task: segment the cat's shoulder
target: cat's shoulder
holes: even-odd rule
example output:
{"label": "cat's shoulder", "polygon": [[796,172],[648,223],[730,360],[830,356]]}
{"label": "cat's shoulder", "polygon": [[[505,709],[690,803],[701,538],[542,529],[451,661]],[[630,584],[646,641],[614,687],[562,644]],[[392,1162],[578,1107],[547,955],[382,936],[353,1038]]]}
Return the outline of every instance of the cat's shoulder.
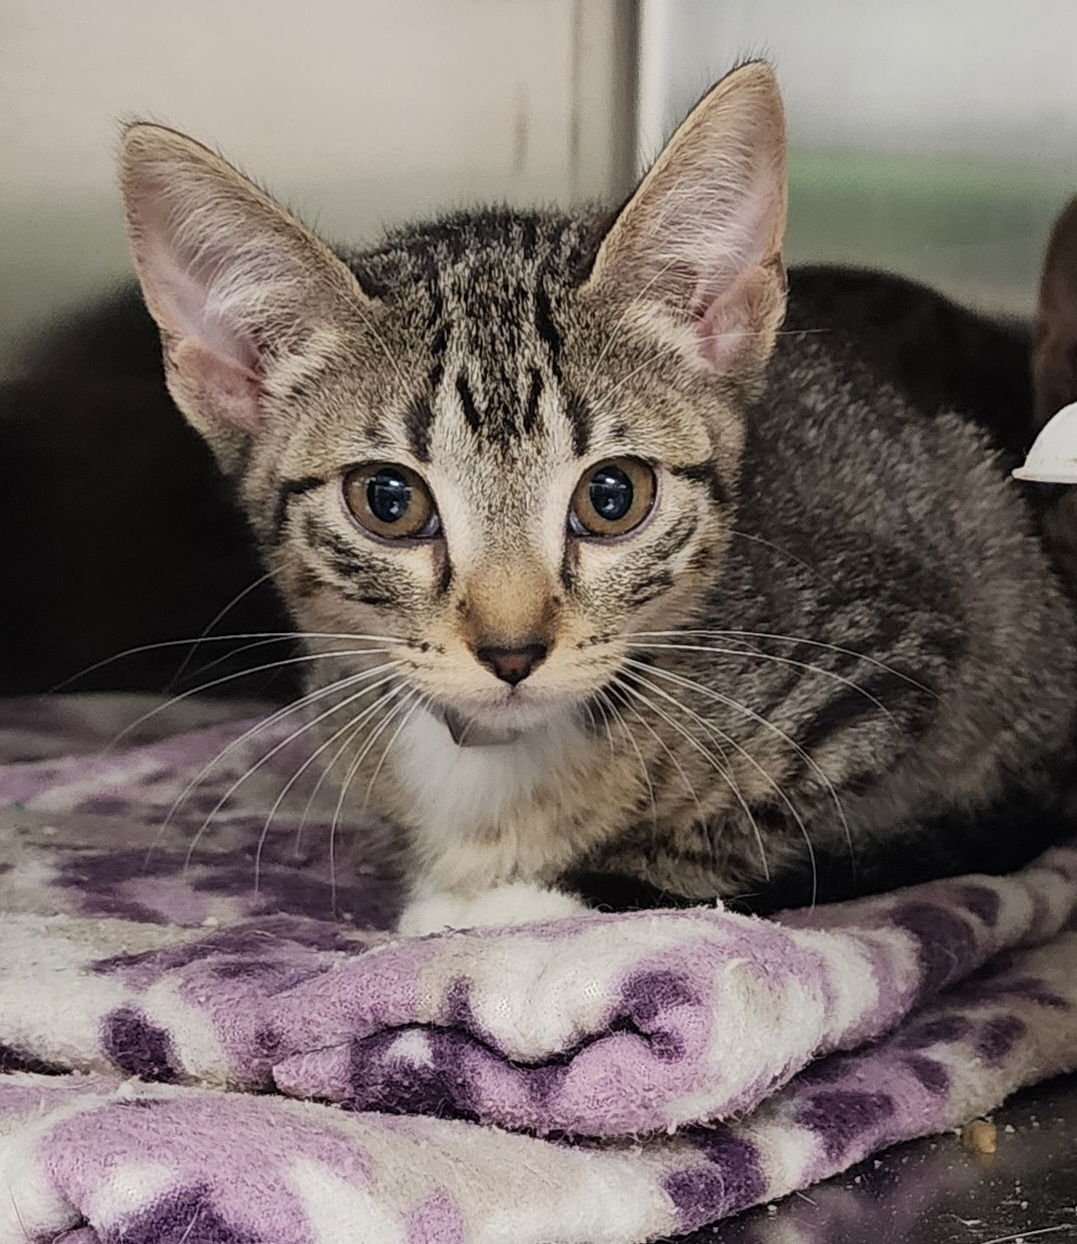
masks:
{"label": "cat's shoulder", "polygon": [[879,391],[892,390],[913,413],[929,417],[952,411],[982,430],[1007,460],[1021,460],[1032,440],[1032,398],[1028,366],[1030,330],[1024,322],[966,307],[927,285],[888,272],[827,265],[809,265],[790,268],[788,311],[772,372],[776,378],[808,368],[826,378],[825,383],[843,386],[851,398],[879,406]]}

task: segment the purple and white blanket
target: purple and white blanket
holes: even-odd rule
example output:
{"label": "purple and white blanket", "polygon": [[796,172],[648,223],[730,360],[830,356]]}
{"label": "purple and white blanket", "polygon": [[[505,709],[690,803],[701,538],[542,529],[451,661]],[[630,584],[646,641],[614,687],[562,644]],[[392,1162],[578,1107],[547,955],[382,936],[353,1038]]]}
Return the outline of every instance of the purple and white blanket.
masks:
{"label": "purple and white blanket", "polygon": [[1077,846],[1055,849],[1012,878],[968,877],[769,922],[713,910],[582,916],[536,925],[401,940],[388,933],[397,905],[390,831],[372,819],[333,830],[335,798],[305,772],[289,786],[305,754],[287,742],[286,719],[256,729],[233,705],[182,705],[115,734],[151,706],[131,700],[81,697],[0,705],[0,1244],[356,1244],[629,1244],[688,1230],[823,1179],[891,1143],[951,1128],[992,1109],[1018,1087],[1077,1066]]}

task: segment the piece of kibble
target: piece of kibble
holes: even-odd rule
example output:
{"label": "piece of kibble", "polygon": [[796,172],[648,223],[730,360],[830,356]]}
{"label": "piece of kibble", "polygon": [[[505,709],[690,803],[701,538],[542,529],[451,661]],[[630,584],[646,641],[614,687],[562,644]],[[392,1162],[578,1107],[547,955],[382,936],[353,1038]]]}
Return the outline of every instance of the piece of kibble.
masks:
{"label": "piece of kibble", "polygon": [[979,1154],[992,1154],[997,1151],[998,1135],[996,1125],[986,1120],[981,1119],[970,1122],[961,1129],[961,1145],[969,1152]]}

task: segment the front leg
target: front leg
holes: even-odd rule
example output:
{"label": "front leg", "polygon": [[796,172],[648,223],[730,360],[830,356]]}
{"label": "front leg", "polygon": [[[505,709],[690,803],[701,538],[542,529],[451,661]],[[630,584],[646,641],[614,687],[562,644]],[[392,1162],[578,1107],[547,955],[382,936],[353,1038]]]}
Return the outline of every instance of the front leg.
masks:
{"label": "front leg", "polygon": [[571,712],[533,730],[515,741],[496,746],[459,747],[444,722],[425,712],[416,715],[403,735],[381,793],[393,816],[405,829],[408,842],[410,894],[397,928],[412,935],[452,928],[524,923],[561,917],[589,910],[580,900],[543,883],[567,874],[618,826],[629,822],[640,795],[637,759],[610,758],[605,739],[596,739]]}
{"label": "front leg", "polygon": [[560,918],[589,910],[580,899],[560,891],[529,882],[517,881],[499,885],[469,897],[438,890],[426,883],[416,889],[398,921],[398,932],[413,936],[465,928],[513,925]]}

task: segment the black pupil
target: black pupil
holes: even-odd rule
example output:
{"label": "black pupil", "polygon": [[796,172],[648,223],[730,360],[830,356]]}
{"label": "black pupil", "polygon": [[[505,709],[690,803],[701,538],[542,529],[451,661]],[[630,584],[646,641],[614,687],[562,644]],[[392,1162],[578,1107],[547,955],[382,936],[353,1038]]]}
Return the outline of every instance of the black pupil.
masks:
{"label": "black pupil", "polygon": [[605,521],[616,522],[628,514],[632,506],[634,493],[632,482],[626,473],[614,466],[604,466],[597,469],[591,479],[589,486],[589,499],[596,513]]}
{"label": "black pupil", "polygon": [[404,477],[395,471],[384,469],[371,476],[367,484],[367,502],[372,513],[379,521],[389,524],[396,522],[405,516],[411,505],[412,489]]}

